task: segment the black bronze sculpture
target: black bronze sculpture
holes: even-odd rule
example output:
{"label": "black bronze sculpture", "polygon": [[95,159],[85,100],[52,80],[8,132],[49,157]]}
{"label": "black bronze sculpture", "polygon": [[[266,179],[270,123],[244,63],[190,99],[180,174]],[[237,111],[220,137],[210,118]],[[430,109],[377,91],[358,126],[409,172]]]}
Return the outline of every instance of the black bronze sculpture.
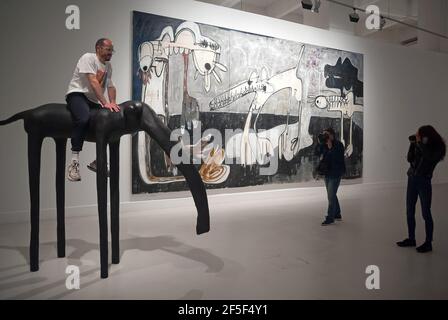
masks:
{"label": "black bronze sculpture", "polygon": [[[108,278],[108,239],[107,216],[107,147],[109,143],[110,159],[111,232],[112,264],[118,264],[120,259],[119,252],[119,146],[121,136],[143,130],[149,134],[162,148],[169,156],[171,148],[176,142],[170,140],[171,130],[160,120],[149,106],[143,103],[134,101],[128,101],[120,104],[121,112],[113,113],[105,109],[92,110],[87,137],[87,141],[96,142],[97,172],[97,191],[99,222],[101,278]],[[65,257],[65,163],[67,138],[71,137],[72,123],[72,117],[65,104],[48,104],[19,113],[4,121],[0,121],[0,125],[5,125],[15,121],[23,119],[25,129],[28,135],[28,149],[31,229],[30,250],[30,271],[37,271],[39,267],[39,194],[41,151],[43,139],[47,137],[54,138],[56,145],[56,187],[57,209],[57,245],[58,257]],[[184,176],[191,191],[198,212],[196,230],[198,235],[209,231],[209,211],[206,190],[198,171],[193,164],[178,164],[177,166]]]}

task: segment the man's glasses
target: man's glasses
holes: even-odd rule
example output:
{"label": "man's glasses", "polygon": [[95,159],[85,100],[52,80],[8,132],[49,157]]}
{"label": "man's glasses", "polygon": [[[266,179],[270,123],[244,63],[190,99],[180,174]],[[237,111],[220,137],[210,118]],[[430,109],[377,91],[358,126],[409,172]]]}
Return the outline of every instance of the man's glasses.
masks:
{"label": "man's glasses", "polygon": [[115,53],[115,52],[114,48],[106,47],[102,47],[104,46],[100,47],[104,49],[108,52]]}

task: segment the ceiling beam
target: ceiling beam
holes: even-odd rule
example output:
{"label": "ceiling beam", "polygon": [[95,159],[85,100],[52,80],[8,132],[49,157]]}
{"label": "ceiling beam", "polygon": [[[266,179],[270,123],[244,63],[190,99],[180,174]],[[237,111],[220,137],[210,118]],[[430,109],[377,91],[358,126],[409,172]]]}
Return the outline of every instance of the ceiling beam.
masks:
{"label": "ceiling beam", "polygon": [[[415,29],[446,39],[448,39],[448,36],[445,35],[441,33],[435,32],[428,29],[424,28],[414,25],[415,20],[414,20],[410,23],[403,21],[400,19],[396,19],[386,14],[384,14],[380,12],[380,15],[384,17],[387,20],[402,24]],[[352,7],[348,5],[340,0],[326,0],[329,2],[335,3],[342,6],[350,8]],[[357,7],[356,9],[365,13],[366,9]],[[386,26],[387,28],[387,23]]]}
{"label": "ceiling beam", "polygon": [[218,3],[218,5],[228,7],[233,7],[242,2],[240,1],[242,0],[220,0]]}
{"label": "ceiling beam", "polygon": [[354,6],[363,8],[364,9],[369,5],[378,5],[379,2],[381,2],[381,0],[355,0],[354,2]]}
{"label": "ceiling beam", "polygon": [[382,14],[392,16],[396,16],[417,17],[418,13],[418,8],[417,4],[415,0],[359,0],[354,2],[354,6],[364,9],[369,5],[374,5],[378,6]]}
{"label": "ceiling beam", "polygon": [[301,8],[299,5],[299,1],[297,0],[276,0],[270,5],[265,8],[265,11],[268,16],[280,19],[297,10],[299,10],[299,12],[302,12]]}

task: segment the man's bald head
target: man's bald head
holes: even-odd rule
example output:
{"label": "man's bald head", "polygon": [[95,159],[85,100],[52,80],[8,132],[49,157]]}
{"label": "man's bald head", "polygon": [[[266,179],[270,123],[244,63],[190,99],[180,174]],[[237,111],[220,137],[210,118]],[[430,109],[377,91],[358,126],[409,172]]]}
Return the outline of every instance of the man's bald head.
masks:
{"label": "man's bald head", "polygon": [[113,44],[111,40],[107,38],[102,38],[98,39],[95,45],[96,53],[101,60],[106,61],[110,61],[113,53],[114,51]]}
{"label": "man's bald head", "polygon": [[95,46],[96,51],[98,48],[98,47],[110,45],[112,44],[112,41],[110,39],[106,38],[101,38],[97,40]]}

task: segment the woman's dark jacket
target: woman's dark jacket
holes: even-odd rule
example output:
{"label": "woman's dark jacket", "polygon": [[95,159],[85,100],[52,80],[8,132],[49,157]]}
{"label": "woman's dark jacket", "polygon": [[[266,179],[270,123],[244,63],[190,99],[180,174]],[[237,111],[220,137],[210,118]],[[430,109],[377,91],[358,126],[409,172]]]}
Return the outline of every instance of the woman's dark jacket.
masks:
{"label": "woman's dark jacket", "polygon": [[323,157],[321,161],[325,162],[328,168],[328,173],[324,176],[334,177],[338,177],[343,176],[346,172],[346,168],[344,158],[344,151],[345,149],[343,144],[339,140],[334,140],[333,145],[331,149],[328,148],[327,144],[323,143],[324,144],[317,144],[315,151],[315,155],[322,155]]}
{"label": "woman's dark jacket", "polygon": [[438,162],[440,162],[442,158],[442,150],[432,149],[427,145],[420,142],[414,142],[410,144],[408,152],[407,159],[410,164],[410,167],[407,173],[409,177],[410,176],[420,176],[430,178],[432,178],[433,172]]}

